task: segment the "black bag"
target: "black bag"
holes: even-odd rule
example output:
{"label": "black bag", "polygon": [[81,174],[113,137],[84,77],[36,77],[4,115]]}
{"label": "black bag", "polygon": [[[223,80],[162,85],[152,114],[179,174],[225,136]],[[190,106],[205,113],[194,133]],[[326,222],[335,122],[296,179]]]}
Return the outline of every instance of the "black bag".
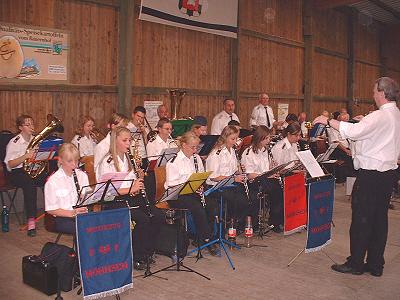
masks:
{"label": "black bag", "polygon": [[[40,256],[27,256],[23,258],[23,279],[25,283],[45,293],[52,292],[53,294],[57,291],[57,278],[62,291],[69,292],[73,287],[73,278],[77,271],[77,258],[74,250],[64,245],[48,242],[43,246]],[[54,291],[53,278],[49,277],[50,275],[55,278],[55,292]],[[47,289],[46,286],[48,282],[52,284]],[[56,271],[56,276],[54,276],[54,268]]]}
{"label": "black bag", "polygon": [[177,255],[181,258],[186,257],[187,251],[189,245],[189,241],[187,233],[183,227],[176,224],[171,225],[169,224],[162,224],[160,230],[159,236],[157,241],[155,250],[157,253],[171,257]]}

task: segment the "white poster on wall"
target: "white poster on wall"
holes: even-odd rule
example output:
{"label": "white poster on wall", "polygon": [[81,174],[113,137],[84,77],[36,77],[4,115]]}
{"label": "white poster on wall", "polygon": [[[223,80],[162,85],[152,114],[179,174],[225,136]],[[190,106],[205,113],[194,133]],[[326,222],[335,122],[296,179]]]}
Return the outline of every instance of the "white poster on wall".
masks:
{"label": "white poster on wall", "polygon": [[285,103],[278,103],[278,117],[277,115],[278,121],[285,121],[286,117],[288,114],[289,108],[289,104]]}
{"label": "white poster on wall", "polygon": [[164,103],[162,102],[164,101],[158,101],[146,100],[148,101],[144,101],[144,106],[146,110],[146,117],[149,123],[153,130],[155,129],[159,118],[157,114],[157,108]]}
{"label": "white poster on wall", "polygon": [[150,0],[142,0],[139,19],[194,30],[237,38],[237,24],[238,0]]}

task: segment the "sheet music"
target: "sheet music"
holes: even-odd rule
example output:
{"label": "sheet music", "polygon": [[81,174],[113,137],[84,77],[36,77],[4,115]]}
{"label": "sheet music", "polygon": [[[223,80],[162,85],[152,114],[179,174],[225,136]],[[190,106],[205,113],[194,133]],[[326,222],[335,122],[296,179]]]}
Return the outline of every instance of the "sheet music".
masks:
{"label": "sheet music", "polygon": [[337,147],[338,145],[338,143],[332,143],[326,151],[322,154],[318,155],[317,160],[317,162],[324,162],[328,160],[330,156]]}
{"label": "sheet music", "polygon": [[175,186],[169,187],[164,193],[158,202],[158,203],[161,202],[172,200],[177,200],[180,192],[182,188],[186,183],[182,183]]}
{"label": "sheet music", "polygon": [[157,160],[157,166],[163,166],[167,164],[167,162],[175,156],[176,156],[179,151],[179,148],[175,147],[171,148],[168,148],[164,149]]}
{"label": "sheet music", "polygon": [[198,190],[203,183],[205,182],[212,172],[211,171],[209,172],[193,173],[186,182],[186,184],[180,193],[181,195],[190,194]]}
{"label": "sheet music", "polygon": [[213,192],[218,190],[223,187],[233,187],[234,185],[235,179],[234,174],[220,181],[213,186],[211,188],[204,192],[204,195],[207,196]]}
{"label": "sheet music", "polygon": [[312,154],[310,150],[305,150],[307,151],[302,151],[296,152],[296,154],[299,159],[307,170],[311,177],[318,177],[323,176],[325,175],[322,169]]}

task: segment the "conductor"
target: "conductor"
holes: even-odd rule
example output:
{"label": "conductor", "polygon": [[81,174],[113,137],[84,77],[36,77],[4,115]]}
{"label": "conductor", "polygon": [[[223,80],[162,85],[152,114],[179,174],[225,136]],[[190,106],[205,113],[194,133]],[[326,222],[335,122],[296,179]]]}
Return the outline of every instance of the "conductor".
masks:
{"label": "conductor", "polygon": [[[341,137],[355,140],[355,150],[353,156],[354,167],[358,172],[352,193],[352,217],[350,229],[350,255],[344,264],[335,264],[331,267],[334,271],[356,275],[360,275],[367,271],[372,275],[378,277],[382,276],[384,264],[384,254],[388,231],[388,209],[397,167],[397,162],[400,152],[400,112],[396,104],[399,99],[399,85],[392,79],[388,77],[381,77],[375,81],[373,92],[374,101],[379,109],[371,113],[355,124],[333,120],[328,121],[329,125],[340,132]],[[366,256],[366,264],[363,263]]]}

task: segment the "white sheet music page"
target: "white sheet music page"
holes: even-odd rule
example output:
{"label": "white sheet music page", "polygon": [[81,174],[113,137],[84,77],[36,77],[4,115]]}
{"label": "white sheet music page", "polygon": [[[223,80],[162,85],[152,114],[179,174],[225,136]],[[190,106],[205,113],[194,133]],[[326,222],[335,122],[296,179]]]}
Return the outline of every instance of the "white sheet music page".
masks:
{"label": "white sheet music page", "polygon": [[304,165],[308,172],[313,178],[316,177],[324,176],[325,175],[322,169],[315,158],[314,157],[310,150],[305,150],[307,151],[300,151],[296,153],[297,156],[302,163]]}

